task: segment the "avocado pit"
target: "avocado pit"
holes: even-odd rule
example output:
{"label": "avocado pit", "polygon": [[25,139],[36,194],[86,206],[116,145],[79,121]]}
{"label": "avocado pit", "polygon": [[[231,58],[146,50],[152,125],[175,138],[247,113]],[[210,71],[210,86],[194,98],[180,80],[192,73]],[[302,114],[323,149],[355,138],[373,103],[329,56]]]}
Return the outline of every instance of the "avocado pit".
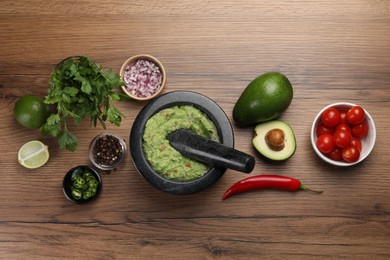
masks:
{"label": "avocado pit", "polygon": [[265,141],[269,148],[275,151],[280,151],[284,149],[285,145],[285,135],[283,130],[279,128],[277,128],[269,130],[265,136]]}

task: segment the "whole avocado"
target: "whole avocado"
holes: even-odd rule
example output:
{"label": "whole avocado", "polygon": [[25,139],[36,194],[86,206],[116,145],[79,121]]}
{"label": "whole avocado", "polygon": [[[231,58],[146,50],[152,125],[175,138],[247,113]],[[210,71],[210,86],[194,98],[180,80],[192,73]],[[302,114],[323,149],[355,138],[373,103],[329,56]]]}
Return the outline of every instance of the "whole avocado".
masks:
{"label": "whole avocado", "polygon": [[293,89],[291,83],[285,75],[277,72],[268,72],[256,78],[248,85],[239,98],[234,107],[233,112],[233,117],[239,126],[246,126],[257,123],[268,121],[276,118],[282,114],[290,105],[293,97]]}

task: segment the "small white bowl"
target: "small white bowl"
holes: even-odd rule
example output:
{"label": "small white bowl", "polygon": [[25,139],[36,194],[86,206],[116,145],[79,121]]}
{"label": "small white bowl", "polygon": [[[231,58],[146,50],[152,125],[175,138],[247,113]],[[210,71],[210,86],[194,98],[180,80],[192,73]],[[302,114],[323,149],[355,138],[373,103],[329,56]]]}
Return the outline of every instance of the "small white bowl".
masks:
{"label": "small white bowl", "polygon": [[366,119],[368,124],[368,132],[367,136],[361,139],[362,146],[362,150],[359,159],[355,162],[350,163],[343,161],[336,161],[329,158],[318,150],[316,143],[317,139],[316,128],[321,121],[321,116],[324,111],[330,107],[334,107],[340,110],[347,110],[353,106],[356,106],[356,104],[345,102],[340,102],[331,104],[323,108],[317,115],[314,120],[312,124],[311,131],[311,140],[312,146],[316,154],[323,160],[328,163],[336,166],[340,166],[344,167],[351,166],[357,164],[361,162],[370,154],[374,147],[376,139],[376,130],[374,121],[370,114],[364,109],[366,115]]}

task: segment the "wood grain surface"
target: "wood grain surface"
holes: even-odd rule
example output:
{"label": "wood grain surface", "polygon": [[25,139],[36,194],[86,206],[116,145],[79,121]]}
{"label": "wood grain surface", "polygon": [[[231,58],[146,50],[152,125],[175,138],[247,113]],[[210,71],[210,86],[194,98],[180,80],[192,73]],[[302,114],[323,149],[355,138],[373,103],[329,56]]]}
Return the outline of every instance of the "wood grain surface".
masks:
{"label": "wood grain surface", "polygon": [[[390,106],[390,2],[385,0],[327,0],[311,1],[201,0],[129,1],[107,0],[64,1],[0,0],[0,114],[1,151],[0,206],[0,259],[306,259],[390,259],[390,138],[389,110]],[[137,173],[129,154],[122,165],[112,174],[103,176],[104,186],[101,196],[92,204],[81,206],[75,205],[66,200],[62,191],[62,180],[66,171],[77,164],[89,164],[87,154],[89,141],[103,129],[90,127],[88,119],[74,129],[79,141],[79,148],[73,153],[59,149],[56,141],[49,137],[41,137],[38,130],[28,130],[17,124],[13,116],[13,108],[17,99],[26,94],[46,96],[51,71],[58,62],[71,55],[88,55],[102,65],[117,72],[128,57],[142,53],[153,55],[163,62],[167,72],[165,93],[177,90],[192,90],[213,98],[223,109],[233,124],[236,148],[256,157],[256,166],[251,175],[266,173],[285,175],[298,178],[314,189],[325,190],[321,195],[305,192],[291,193],[271,190],[251,192],[221,202],[222,193],[234,183],[247,175],[230,170],[212,187],[193,195],[179,196],[161,192],[151,186]],[[293,126],[297,141],[297,151],[293,157],[282,163],[272,163],[263,159],[251,145],[253,127],[238,128],[232,117],[233,106],[248,83],[261,73],[278,70],[289,78],[294,88],[294,102],[280,118]],[[311,147],[309,134],[312,120],[324,106],[339,101],[358,103],[371,113],[376,123],[377,141],[373,152],[362,164],[348,168],[337,168],[320,161]],[[27,170],[17,163],[17,153],[21,145],[34,138],[49,144],[51,157],[47,165],[35,170]],[[145,102],[127,101],[116,104],[127,115],[120,127],[109,126],[109,130],[123,136],[127,142],[133,121]]]}

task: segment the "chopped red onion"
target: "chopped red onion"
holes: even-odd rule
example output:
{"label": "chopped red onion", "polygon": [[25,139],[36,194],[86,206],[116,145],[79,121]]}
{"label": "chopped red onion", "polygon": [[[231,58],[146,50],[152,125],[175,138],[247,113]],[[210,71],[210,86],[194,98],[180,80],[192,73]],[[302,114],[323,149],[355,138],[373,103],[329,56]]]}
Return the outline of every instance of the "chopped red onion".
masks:
{"label": "chopped red onion", "polygon": [[160,68],[154,62],[144,59],[140,59],[126,66],[123,78],[124,78],[125,86],[129,93],[137,97],[142,98],[150,97],[158,91],[161,86],[162,82],[162,74]]}

